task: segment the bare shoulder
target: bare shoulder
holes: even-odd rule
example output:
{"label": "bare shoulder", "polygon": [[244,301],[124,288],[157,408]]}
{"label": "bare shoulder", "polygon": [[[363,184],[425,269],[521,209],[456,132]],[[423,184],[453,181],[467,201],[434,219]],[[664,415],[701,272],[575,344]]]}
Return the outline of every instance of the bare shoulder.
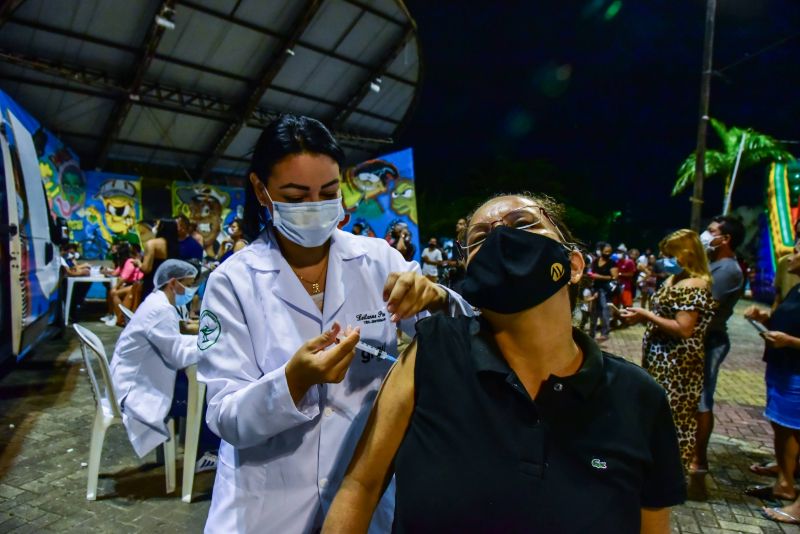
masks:
{"label": "bare shoulder", "polygon": [[682,280],[675,285],[675,287],[683,287],[694,288],[707,289],[709,286],[708,282],[700,278],[695,277],[691,277]]}

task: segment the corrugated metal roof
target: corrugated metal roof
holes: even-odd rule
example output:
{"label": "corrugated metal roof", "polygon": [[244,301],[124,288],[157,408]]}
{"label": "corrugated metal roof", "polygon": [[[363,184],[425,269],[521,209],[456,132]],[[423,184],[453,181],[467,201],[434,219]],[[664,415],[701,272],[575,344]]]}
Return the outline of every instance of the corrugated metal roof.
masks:
{"label": "corrugated metal roof", "polygon": [[[125,160],[185,167],[197,180],[211,173],[244,173],[259,129],[277,113],[287,111],[316,117],[335,129],[353,162],[387,150],[413,108],[421,75],[415,23],[400,0],[140,0],[131,3],[112,0],[13,0],[0,10],[0,87],[71,145],[88,165],[101,165],[110,160]],[[155,23],[157,14],[173,19],[175,28],[170,30]],[[377,83],[380,92],[370,90],[370,83]]]}

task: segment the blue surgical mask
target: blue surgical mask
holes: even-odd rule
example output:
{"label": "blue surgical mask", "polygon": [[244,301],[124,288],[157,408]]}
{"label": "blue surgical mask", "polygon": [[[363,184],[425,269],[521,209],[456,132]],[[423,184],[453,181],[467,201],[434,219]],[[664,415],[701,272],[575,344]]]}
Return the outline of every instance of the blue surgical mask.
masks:
{"label": "blue surgical mask", "polygon": [[187,306],[192,300],[197,290],[197,287],[188,287],[184,286],[178,282],[184,289],[184,294],[175,294],[175,306]]}
{"label": "blue surgical mask", "polygon": [[329,239],[337,227],[338,223],[344,219],[344,213],[341,198],[336,198],[331,200],[312,202],[290,203],[272,201],[267,193],[273,205],[272,219],[274,227],[285,237],[300,246],[308,248],[321,246]]}
{"label": "blue surgical mask", "polygon": [[683,269],[675,257],[665,257],[662,262],[665,272],[673,275],[677,275],[683,272]]}

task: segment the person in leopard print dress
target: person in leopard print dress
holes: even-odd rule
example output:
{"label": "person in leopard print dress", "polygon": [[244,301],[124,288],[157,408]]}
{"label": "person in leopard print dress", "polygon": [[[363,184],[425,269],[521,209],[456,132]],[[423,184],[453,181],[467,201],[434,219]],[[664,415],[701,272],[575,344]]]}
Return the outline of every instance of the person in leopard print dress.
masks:
{"label": "person in leopard print dress", "polygon": [[703,387],[704,365],[704,335],[717,306],[710,291],[711,277],[706,255],[697,233],[684,228],[669,235],[658,245],[666,258],[663,263],[671,275],[653,297],[650,310],[639,308],[628,308],[622,315],[629,323],[646,322],[646,329],[643,339],[642,367],[666,390],[677,431],[682,460],[688,473],[694,452],[696,425],[695,413]]}

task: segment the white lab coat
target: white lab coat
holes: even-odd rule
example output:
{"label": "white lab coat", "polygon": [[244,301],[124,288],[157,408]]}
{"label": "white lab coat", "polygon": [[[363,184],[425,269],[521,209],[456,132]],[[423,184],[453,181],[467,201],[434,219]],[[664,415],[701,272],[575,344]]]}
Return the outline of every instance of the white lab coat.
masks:
{"label": "white lab coat", "polygon": [[[208,533],[239,533],[256,532],[305,533],[320,527],[347,467],[381,383],[391,362],[372,358],[358,351],[343,382],[313,386],[296,407],[288,391],[284,366],[303,343],[329,329],[336,320],[343,326],[361,326],[361,340],[396,354],[396,327],[390,320],[381,294],[389,272],[420,271],[417,262],[407,262],[383,240],[352,235],[337,229],[332,238],[322,313],[282,256],[270,229],[219,267],[209,279],[204,297],[201,328],[198,345],[204,348],[198,367],[200,379],[208,385],[207,423],[222,439],[216,478],[206,529]],[[369,532],[390,532],[394,509],[394,486],[393,481],[377,508]],[[459,297],[451,292],[451,313],[472,314],[472,309]],[[401,325],[413,332],[414,318]]]}
{"label": "white lab coat", "polygon": [[177,370],[196,363],[201,352],[197,349],[196,336],[182,335],[179,328],[179,318],[176,310],[162,291],[156,290],[143,301],[117,341],[110,366],[114,388],[128,435],[137,454],[142,457],[170,437],[165,422],[171,407]]}

